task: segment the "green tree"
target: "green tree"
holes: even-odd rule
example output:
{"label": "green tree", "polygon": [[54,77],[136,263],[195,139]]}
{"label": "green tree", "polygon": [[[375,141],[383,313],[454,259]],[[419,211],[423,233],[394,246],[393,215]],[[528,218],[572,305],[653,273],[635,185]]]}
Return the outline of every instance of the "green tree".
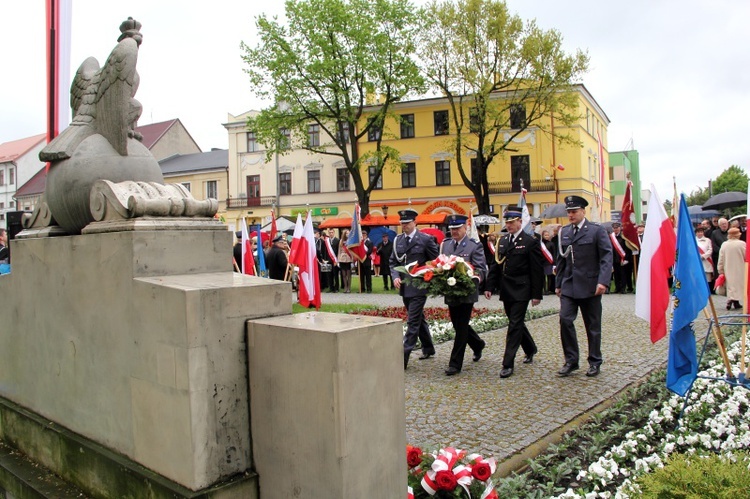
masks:
{"label": "green tree", "polygon": [[513,139],[532,125],[561,143],[578,143],[571,136],[554,131],[553,121],[564,128],[579,120],[576,95],[570,90],[588,69],[588,55],[578,50],[574,55],[563,52],[561,34],[555,30],[543,31],[533,21],[525,23],[518,16],[510,14],[504,0],[436,0],[426,7],[427,26],[421,31],[420,56],[423,72],[432,89],[447,98],[451,117],[451,137],[449,147],[453,150],[459,173],[466,187],[474,194],[480,213],[488,213],[490,203],[487,170],[497,156],[513,150],[510,146]]}
{"label": "green tree", "polygon": [[[255,20],[261,39],[256,47],[241,45],[253,92],[258,96],[276,103],[248,120],[248,126],[267,147],[267,159],[276,153],[284,154],[294,147],[340,157],[352,176],[355,191],[363,213],[369,213],[369,194],[377,184],[386,165],[399,169],[398,152],[382,144],[384,123],[395,103],[413,92],[422,92],[424,84],[417,65],[411,58],[417,26],[416,9],[407,0],[288,0],[285,5],[287,21],[285,25],[261,15]],[[358,141],[369,134],[377,138],[375,152],[365,156],[359,154]],[[322,132],[320,145],[307,142],[307,125],[318,125]],[[369,166],[375,166],[375,176],[369,176]],[[283,134],[290,131],[291,143]],[[321,140],[327,135],[331,141]]]}
{"label": "green tree", "polygon": [[732,165],[721,173],[711,184],[711,188],[712,196],[724,192],[729,192],[733,191],[746,193],[748,189],[748,182],[749,178],[742,168],[736,165]]}

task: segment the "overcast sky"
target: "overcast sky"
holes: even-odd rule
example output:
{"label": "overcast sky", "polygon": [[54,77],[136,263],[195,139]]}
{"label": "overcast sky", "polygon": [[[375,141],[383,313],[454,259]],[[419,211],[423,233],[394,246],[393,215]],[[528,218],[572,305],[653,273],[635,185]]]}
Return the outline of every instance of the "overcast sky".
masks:
{"label": "overcast sky", "polygon": [[[564,35],[566,50],[586,49],[590,56],[590,70],[583,82],[608,116],[608,151],[617,151],[632,147],[639,150],[643,188],[654,182],[662,200],[672,198],[672,176],[676,177],[678,190],[688,194],[735,163],[747,171],[750,166],[750,30],[750,2],[738,0],[699,1],[695,0],[570,0],[506,0],[511,10],[525,19],[535,19],[543,29],[556,28]],[[222,125],[230,112],[235,115],[267,105],[251,96],[241,60],[240,41],[256,44],[254,17],[262,11],[270,15],[284,13],[282,1],[196,0],[131,0],[127,2],[103,2],[99,0],[73,0],[72,75],[85,58],[93,55],[102,65],[117,41],[119,23],[130,15],[141,22],[144,40],[139,53],[138,69],[142,81],[136,97],[144,106],[139,125],[179,118],[202,149],[227,148],[227,134]],[[0,143],[45,132],[45,13],[43,0],[7,1],[0,2],[0,18],[4,20],[0,35],[4,73],[0,81]]]}

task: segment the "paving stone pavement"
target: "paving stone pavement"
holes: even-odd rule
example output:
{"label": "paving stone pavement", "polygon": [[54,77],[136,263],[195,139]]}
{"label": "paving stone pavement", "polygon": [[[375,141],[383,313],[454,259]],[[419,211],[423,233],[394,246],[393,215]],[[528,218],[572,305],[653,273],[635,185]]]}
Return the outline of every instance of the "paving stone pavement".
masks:
{"label": "paving stone pavement", "polygon": [[[593,378],[585,377],[587,346],[585,331],[580,315],[576,323],[581,354],[581,369],[568,378],[557,377],[556,373],[564,362],[559,335],[559,316],[555,314],[526,323],[539,348],[532,364],[522,364],[523,354],[519,348],[514,375],[506,379],[499,378],[505,344],[506,328],[481,334],[487,344],[482,359],[475,363],[468,347],[462,373],[448,378],[445,373],[453,341],[436,345],[436,356],[422,361],[418,360],[419,353],[414,351],[405,374],[407,442],[430,451],[448,445],[494,457],[501,462],[521,452],[647,375],[652,371],[666,365],[668,342],[666,338],[655,344],[651,343],[647,323],[634,315],[635,294],[608,294],[603,297],[602,342],[603,363],[600,375]],[[372,303],[382,306],[402,305],[401,298],[394,294],[324,294],[323,303]],[[559,298],[548,294],[538,307],[559,309]],[[490,301],[481,297],[476,307],[500,308],[501,304],[495,296]],[[717,310],[720,314],[726,302],[725,297],[715,297]],[[427,306],[444,306],[441,299],[429,298]],[[704,326],[696,324],[696,331],[705,331]]]}

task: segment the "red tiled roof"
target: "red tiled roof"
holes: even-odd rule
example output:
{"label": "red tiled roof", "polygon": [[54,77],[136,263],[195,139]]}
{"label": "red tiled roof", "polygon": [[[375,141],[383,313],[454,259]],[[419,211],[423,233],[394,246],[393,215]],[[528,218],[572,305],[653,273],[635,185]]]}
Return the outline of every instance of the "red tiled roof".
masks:
{"label": "red tiled roof", "polygon": [[46,185],[46,164],[33,176],[25,183],[18,188],[14,196],[16,198],[40,194],[44,192]]}
{"label": "red tiled roof", "polygon": [[13,161],[26,153],[41,142],[46,140],[46,134],[41,134],[0,144],[0,162],[8,162]]}
{"label": "red tiled roof", "polygon": [[177,119],[146,125],[136,127],[136,131],[142,135],[142,143],[149,151],[153,146],[175,123],[180,120]]}

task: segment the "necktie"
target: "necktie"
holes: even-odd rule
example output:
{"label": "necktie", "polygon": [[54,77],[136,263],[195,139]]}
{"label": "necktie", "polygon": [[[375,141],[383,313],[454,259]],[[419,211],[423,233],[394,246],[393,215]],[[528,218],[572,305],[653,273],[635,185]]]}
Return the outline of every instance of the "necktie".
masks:
{"label": "necktie", "polygon": [[573,237],[575,237],[577,235],[579,228],[576,224],[573,229]]}
{"label": "necktie", "polygon": [[406,243],[407,247],[410,243],[410,239],[411,240],[410,236],[407,235],[405,238]]}

